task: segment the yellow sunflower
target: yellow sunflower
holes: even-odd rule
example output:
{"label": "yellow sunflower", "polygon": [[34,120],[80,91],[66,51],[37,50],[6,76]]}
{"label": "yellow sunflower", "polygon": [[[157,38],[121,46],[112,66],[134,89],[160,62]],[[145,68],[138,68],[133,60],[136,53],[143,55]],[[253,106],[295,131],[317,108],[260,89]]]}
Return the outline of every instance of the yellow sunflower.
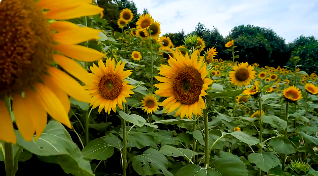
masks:
{"label": "yellow sunflower", "polygon": [[306,80],[302,80],[301,83],[302,84],[306,84]]}
{"label": "yellow sunflower", "polygon": [[220,76],[220,71],[216,71],[216,76]]}
{"label": "yellow sunflower", "polygon": [[264,116],[264,111],[262,110],[260,115],[260,111],[258,109],[257,111],[253,113],[250,117],[250,118],[254,118],[255,117],[259,118],[263,116]]}
{"label": "yellow sunflower", "polygon": [[215,69],[219,69],[219,65],[215,65],[214,69],[215,67]]}
{"label": "yellow sunflower", "polygon": [[290,81],[287,79],[283,81],[284,83],[284,85],[289,85]]}
{"label": "yellow sunflower", "polygon": [[254,85],[250,88],[246,88],[246,90],[244,90],[242,94],[245,95],[249,95],[254,96],[258,94],[259,92],[259,88],[260,84],[259,86],[260,82],[259,81],[255,81]]}
{"label": "yellow sunflower", "polygon": [[235,126],[234,131],[241,131],[240,127],[236,127]]}
{"label": "yellow sunflower", "polygon": [[[98,39],[100,31],[85,27],[81,27],[73,23],[59,20],[64,20],[102,13],[103,9],[93,5],[89,2],[83,0],[79,1],[65,0],[50,1],[46,0],[37,1],[33,0],[2,0],[0,4],[0,18],[2,22],[0,25],[2,35],[0,39],[0,51],[1,55],[0,62],[0,97],[2,97],[0,101],[0,140],[12,143],[16,143],[16,138],[11,119],[10,114],[5,104],[4,99],[8,104],[12,99],[12,106],[16,124],[21,134],[25,140],[31,141],[36,132],[35,141],[39,138],[46,126],[47,122],[47,113],[56,120],[72,128],[68,115],[70,108],[70,103],[68,95],[80,101],[89,102],[91,101],[87,91],[74,79],[66,73],[53,66],[54,60],[66,71],[86,84],[90,81],[89,75],[85,69],[81,67],[78,63],[70,58],[82,61],[94,61],[103,57],[103,54],[95,50],[82,46],[76,44],[93,39]],[[49,23],[50,19],[57,20],[53,23]],[[47,12],[43,13],[44,8]]]}
{"label": "yellow sunflower", "polygon": [[199,52],[203,51],[204,47],[205,49],[205,44],[204,40],[200,37],[198,37],[198,41],[197,44],[193,47],[196,48]]}
{"label": "yellow sunflower", "polygon": [[128,22],[126,20],[119,18],[121,19],[118,19],[117,23],[120,28],[123,28],[127,26]]}
{"label": "yellow sunflower", "polygon": [[301,92],[298,88],[294,86],[291,86],[283,90],[283,94],[285,98],[293,102],[300,100],[302,97]]}
{"label": "yellow sunflower", "polygon": [[148,37],[149,35],[149,34],[148,30],[144,29],[139,29],[136,31],[136,35],[139,37],[144,39]]}
{"label": "yellow sunflower", "polygon": [[233,46],[234,44],[234,40],[230,40],[232,41],[228,41],[225,45],[225,47],[227,47],[228,48]]}
{"label": "yellow sunflower", "polygon": [[160,25],[160,23],[156,21],[152,23],[149,27],[149,28],[151,31],[150,36],[155,39],[157,39],[159,36],[161,32]]}
{"label": "yellow sunflower", "polygon": [[264,72],[260,72],[258,75],[259,78],[264,79],[265,79],[266,75],[266,73]]}
{"label": "yellow sunflower", "polygon": [[231,71],[229,72],[229,76],[231,83],[235,84],[233,85],[241,86],[250,84],[251,80],[255,78],[255,73],[254,68],[253,66],[249,66],[247,62],[246,63],[242,63],[233,67],[234,71]]}
{"label": "yellow sunflower", "polygon": [[136,36],[137,34],[136,30],[137,32],[137,29],[136,28],[132,28],[131,30],[131,34],[132,36]]}
{"label": "yellow sunflower", "polygon": [[265,78],[265,82],[270,82],[270,78]]}
{"label": "yellow sunflower", "polygon": [[176,47],[176,50],[181,52],[182,55],[186,55],[186,53],[188,52],[184,51],[188,49],[183,45]]}
{"label": "yellow sunflower", "polygon": [[315,94],[314,95],[318,93],[318,89],[315,85],[311,83],[307,83],[305,86],[306,91],[311,94]]}
{"label": "yellow sunflower", "polygon": [[131,10],[127,8],[126,8],[122,10],[120,14],[120,19],[124,20],[128,23],[129,22],[133,19],[133,14]]}
{"label": "yellow sunflower", "polygon": [[178,109],[175,115],[182,118],[185,116],[191,119],[193,115],[198,115],[202,116],[202,109],[206,108],[202,97],[207,95],[206,90],[208,89],[208,85],[212,84],[212,80],[206,77],[209,73],[206,68],[207,66],[203,62],[203,57],[201,57],[198,63],[198,52],[196,49],[192,54],[190,59],[188,55],[184,56],[180,53],[176,53],[176,57],[168,60],[169,65],[161,65],[159,74],[164,76],[156,76],[157,80],[164,83],[155,84],[155,87],[160,88],[155,93],[160,96],[165,97],[169,97],[162,102],[159,106],[164,106],[164,110],[168,113],[172,112],[178,108]]}
{"label": "yellow sunflower", "polygon": [[216,76],[216,71],[212,70],[211,73],[212,76]]}
{"label": "yellow sunflower", "polygon": [[241,95],[237,97],[237,102],[238,104],[243,103],[247,103],[250,96],[248,95]]}
{"label": "yellow sunflower", "polygon": [[141,28],[145,29],[145,28],[149,29],[148,28],[152,23],[154,23],[154,21],[152,17],[151,18],[150,14],[145,14],[140,16],[139,17],[139,18],[137,22],[136,21],[137,28]]}
{"label": "yellow sunflower", "polygon": [[215,47],[210,48],[207,52],[206,59],[207,64],[208,63],[212,63],[214,58],[217,54],[218,52],[217,53]]}
{"label": "yellow sunflower", "polygon": [[171,39],[168,37],[161,37],[159,38],[160,44],[163,48],[171,48],[173,45]]}
{"label": "yellow sunflower", "polygon": [[277,75],[276,74],[272,74],[271,76],[270,74],[270,79],[272,80],[276,80],[277,79]]}
{"label": "yellow sunflower", "polygon": [[135,60],[140,60],[142,57],[140,53],[141,52],[135,51],[133,51],[131,57]]}
{"label": "yellow sunflower", "polygon": [[131,85],[128,85],[129,81],[124,81],[131,73],[131,71],[124,71],[125,63],[120,61],[115,66],[115,60],[111,59],[107,59],[105,65],[102,60],[99,60],[98,67],[94,64],[90,68],[92,72],[92,81],[86,86],[92,97],[92,101],[90,105],[91,105],[93,109],[99,106],[98,112],[100,113],[103,109],[109,114],[112,109],[116,113],[116,104],[121,109],[123,109],[123,102],[126,103],[126,98],[131,96],[129,95],[135,93],[131,89],[135,88]]}
{"label": "yellow sunflower", "polygon": [[158,109],[158,102],[155,96],[151,94],[148,94],[148,96],[144,96],[143,101],[142,99],[142,104],[143,108],[142,109],[146,112],[148,113],[146,114],[153,113]]}
{"label": "yellow sunflower", "polygon": [[168,60],[171,58],[169,57],[174,58],[175,57],[175,53],[177,53],[170,48],[163,48],[163,50],[160,50],[160,55],[162,55],[164,59]]}
{"label": "yellow sunflower", "polygon": [[270,87],[266,89],[266,93],[267,91],[269,93],[273,91],[273,89],[274,88]]}

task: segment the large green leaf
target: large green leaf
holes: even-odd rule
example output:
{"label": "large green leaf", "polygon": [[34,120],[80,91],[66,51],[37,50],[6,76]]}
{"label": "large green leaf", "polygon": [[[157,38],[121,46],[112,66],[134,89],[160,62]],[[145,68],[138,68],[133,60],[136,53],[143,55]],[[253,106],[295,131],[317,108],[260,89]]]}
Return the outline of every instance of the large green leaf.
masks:
{"label": "large green leaf", "polygon": [[181,156],[185,157],[189,160],[191,160],[194,156],[198,154],[198,153],[188,149],[181,148],[177,148],[172,146],[167,145],[163,145],[165,146],[161,147],[160,152],[165,155],[168,156],[180,157]]}
{"label": "large green leaf", "polygon": [[17,140],[17,144],[21,146],[25,149],[36,155],[43,156],[42,159],[48,162],[55,163],[59,164],[61,166],[65,173],[71,174],[79,176],[91,176],[93,175],[90,164],[87,160],[85,160],[81,152],[76,144],[72,140],[69,134],[65,129],[59,122],[55,121],[50,121],[47,125],[44,131],[37,141],[33,140],[29,142],[25,141],[19,132],[20,131],[16,131]]}
{"label": "large green leaf", "polygon": [[154,149],[150,148],[149,148],[141,155],[134,156],[132,159],[132,165],[135,171],[140,175],[146,175],[163,174],[166,176],[172,176],[174,175],[167,170],[168,166],[168,161],[166,157],[160,152]]}
{"label": "large green leaf", "polygon": [[277,99],[281,96],[279,94],[273,93],[271,94],[263,95],[261,98],[263,102],[264,102],[269,99]]}
{"label": "large green leaf", "polygon": [[94,140],[89,142],[82,151],[82,153],[85,159],[89,159],[106,160],[112,156],[114,152],[114,148],[107,143],[104,139],[105,138],[98,138]]}
{"label": "large green leaf", "polygon": [[76,100],[77,99],[73,99],[71,96],[70,100],[71,104],[75,105],[81,108],[82,110],[87,111],[89,108],[89,103],[84,102]]}
{"label": "large green leaf", "polygon": [[142,147],[150,146],[154,148],[157,148],[156,142],[154,138],[151,134],[140,132],[130,131],[127,137],[127,147],[131,148],[132,147],[137,147],[139,149],[144,148]]}
{"label": "large green leaf", "polygon": [[267,172],[272,168],[273,168],[281,164],[279,158],[275,155],[272,153],[266,152],[262,152],[264,153],[253,153],[249,155],[248,154],[248,159],[251,163],[255,163],[257,167],[261,169],[262,171]]}
{"label": "large green leaf", "polygon": [[122,149],[123,145],[122,146],[122,141],[116,136],[114,134],[110,134],[108,135],[103,138],[105,142],[109,144],[110,146],[115,147],[120,150]]}
{"label": "large green leaf", "polygon": [[264,123],[268,123],[269,124],[273,127],[279,129],[286,129],[287,127],[287,122],[284,120],[278,117],[273,115],[268,115],[270,116],[262,116],[262,119]]}
{"label": "large green leaf", "polygon": [[203,168],[197,165],[191,164],[190,164],[181,168],[175,175],[176,176],[223,176],[215,170],[211,168],[205,169],[207,168]]}
{"label": "large green leaf", "polygon": [[165,124],[173,125],[182,123],[189,122],[193,123],[195,121],[188,119],[166,119],[168,120],[163,120],[155,121],[154,124],[158,123]]}
{"label": "large green leaf", "polygon": [[248,175],[248,171],[246,168],[246,166],[240,158],[230,153],[220,151],[220,158],[214,160],[212,164],[213,168],[219,173],[223,176],[246,176]]}
{"label": "large green leaf", "polygon": [[279,138],[274,138],[270,140],[269,145],[278,153],[284,154],[288,155],[296,152],[296,151],[294,147],[290,141],[286,138],[282,137],[277,137]]}
{"label": "large green leaf", "polygon": [[119,111],[119,115],[125,120],[129,122],[134,124],[135,125],[140,127],[144,125],[146,122],[146,120],[142,117],[138,115],[134,114],[126,114],[125,112],[121,111]]}
{"label": "large green leaf", "polygon": [[318,145],[318,138],[308,135],[303,132],[301,132],[301,134],[308,143],[312,143],[313,144]]}
{"label": "large green leaf", "polygon": [[243,142],[249,145],[254,145],[259,143],[260,142],[259,139],[258,139],[243,132],[239,131],[235,131],[231,133],[228,134],[230,134],[234,137]]}

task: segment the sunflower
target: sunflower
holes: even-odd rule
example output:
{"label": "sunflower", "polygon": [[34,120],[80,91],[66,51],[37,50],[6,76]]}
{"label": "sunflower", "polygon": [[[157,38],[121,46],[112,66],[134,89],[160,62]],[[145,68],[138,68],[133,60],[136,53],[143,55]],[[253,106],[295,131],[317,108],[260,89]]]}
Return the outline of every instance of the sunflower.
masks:
{"label": "sunflower", "polygon": [[228,63],[228,66],[232,66],[232,63]]}
{"label": "sunflower", "polygon": [[220,71],[216,71],[216,76],[220,76]]}
{"label": "sunflower", "polygon": [[120,28],[123,28],[127,26],[128,22],[126,20],[119,18],[121,19],[118,19],[117,23]]}
{"label": "sunflower", "polygon": [[156,21],[152,23],[149,27],[150,31],[151,29],[151,34],[150,36],[155,39],[157,39],[159,36],[161,32],[160,25],[160,23]]}
{"label": "sunflower", "polygon": [[216,76],[216,71],[212,70],[211,72],[212,76]]}
{"label": "sunflower", "polygon": [[306,84],[306,80],[302,80],[301,83],[302,84]]}
{"label": "sunflower", "polygon": [[136,31],[136,35],[139,37],[144,39],[148,37],[149,35],[149,34],[148,30],[144,29],[139,29]]}
{"label": "sunflower", "polygon": [[270,87],[266,89],[266,92],[269,93],[273,91],[273,89],[274,88]]}
{"label": "sunflower", "polygon": [[183,45],[176,47],[176,50],[181,52],[182,55],[186,55],[187,51],[184,51],[188,49]]}
{"label": "sunflower", "polygon": [[[49,19],[56,20],[64,20],[102,13],[103,9],[86,2],[82,1],[74,3],[70,0],[53,2],[54,1],[16,0],[2,0],[0,4],[0,19],[5,22],[0,24],[2,35],[0,42],[1,63],[0,70],[0,98],[0,140],[12,143],[16,143],[16,138],[10,114],[3,99],[7,102],[12,102],[12,106],[16,124],[21,134],[25,140],[31,141],[36,132],[35,141],[39,138],[46,126],[47,122],[47,113],[56,120],[66,125],[67,127],[72,128],[68,115],[70,108],[70,103],[68,95],[80,101],[89,102],[91,101],[87,91],[74,79],[66,73],[58,69],[53,65],[55,61],[66,71],[86,84],[89,82],[90,78],[86,70],[69,57],[82,61],[94,61],[103,57],[104,55],[95,50],[83,46],[75,45],[82,42],[93,39],[98,39],[99,32],[101,31],[85,27],[81,27],[72,23],[64,21],[56,21],[53,23],[49,23]],[[43,13],[43,8],[48,11]],[[55,54],[56,51],[61,54]]]}
{"label": "sunflower", "polygon": [[264,112],[262,109],[261,114],[259,110],[257,110],[257,111],[253,113],[250,117],[250,118],[254,118],[255,117],[259,118],[263,116],[264,116]]}
{"label": "sunflower", "polygon": [[150,14],[146,14],[139,16],[139,18],[137,22],[136,21],[137,28],[148,29],[149,26],[153,23],[154,23],[154,21],[152,17],[151,18]]}
{"label": "sunflower", "polygon": [[136,28],[132,28],[131,30],[131,34],[132,36],[136,36],[137,34],[136,30],[137,32],[137,29]]}
{"label": "sunflower", "polygon": [[260,82],[259,81],[255,81],[254,86],[253,84],[252,88],[248,88],[245,90],[244,90],[242,94],[245,95],[250,95],[255,97],[256,96],[259,94],[259,86]]}
{"label": "sunflower", "polygon": [[283,94],[286,99],[293,102],[300,100],[302,97],[301,92],[298,88],[294,86],[291,86],[283,90]]}
{"label": "sunflower", "polygon": [[311,94],[315,94],[314,95],[318,93],[318,89],[315,85],[311,83],[307,83],[305,86],[306,91]]}
{"label": "sunflower", "polygon": [[173,45],[171,39],[168,37],[160,37],[159,42],[160,40],[160,45],[164,48],[169,48],[173,47]]}
{"label": "sunflower", "polygon": [[207,51],[206,60],[207,63],[212,63],[214,59],[214,57],[217,55],[218,51],[217,53],[215,47],[213,47],[211,48]]}
{"label": "sunflower", "polygon": [[258,75],[259,78],[264,79],[266,77],[266,73],[264,72],[260,72]]}
{"label": "sunflower", "polygon": [[140,60],[142,57],[140,53],[141,52],[135,51],[133,51],[131,55],[131,57],[135,60]]}
{"label": "sunflower", "polygon": [[225,45],[225,47],[229,48],[233,46],[234,44],[234,40],[230,40],[232,41],[228,41]]}
{"label": "sunflower", "polygon": [[215,65],[214,67],[215,69],[219,69],[219,65]]}
{"label": "sunflower", "polygon": [[221,71],[224,70],[224,66],[221,66],[220,69]]}
{"label": "sunflower", "polygon": [[120,19],[124,20],[128,23],[129,22],[133,19],[133,14],[131,10],[127,8],[126,8],[122,10],[120,14]]}
{"label": "sunflower", "polygon": [[200,52],[203,51],[204,47],[205,49],[205,44],[204,40],[200,37],[198,37],[198,41],[194,47],[196,49]]}
{"label": "sunflower", "polygon": [[127,85],[129,81],[124,81],[131,73],[131,71],[123,71],[125,64],[120,61],[115,66],[115,60],[111,59],[107,59],[105,65],[102,60],[99,60],[98,67],[94,64],[90,68],[92,72],[92,81],[87,85],[87,89],[88,89],[93,99],[91,105],[93,109],[99,106],[98,112],[100,113],[104,108],[108,115],[112,109],[116,113],[116,104],[120,109],[124,109],[122,103],[126,101],[126,97],[130,97],[130,94],[135,94],[131,89],[135,88],[131,85]]}
{"label": "sunflower", "polygon": [[155,84],[155,87],[160,88],[155,93],[160,96],[165,97],[169,97],[162,102],[159,106],[164,106],[164,110],[168,113],[172,112],[178,108],[175,115],[182,118],[185,116],[191,119],[193,115],[198,115],[202,116],[202,109],[205,109],[206,107],[202,97],[207,95],[206,90],[208,89],[208,85],[212,84],[212,80],[206,77],[209,73],[206,68],[207,66],[203,62],[203,57],[201,57],[198,63],[198,52],[196,49],[192,54],[190,59],[188,55],[184,56],[180,53],[176,53],[175,57],[168,60],[169,65],[161,65],[159,74],[164,76],[156,76],[157,80],[164,83]]}
{"label": "sunflower", "polygon": [[270,82],[270,78],[265,78],[265,82]]}
{"label": "sunflower", "polygon": [[238,86],[241,86],[250,84],[251,80],[255,78],[255,74],[254,67],[248,65],[247,61],[246,63],[242,63],[233,67],[234,71],[230,71],[229,73],[229,77],[231,82],[232,83]]}
{"label": "sunflower", "polygon": [[142,108],[146,113],[147,111],[147,114],[155,112],[158,108],[158,104],[157,100],[155,96],[151,94],[148,94],[148,96],[144,96],[143,101],[142,99],[142,104],[143,108]]}
{"label": "sunflower", "polygon": [[162,55],[164,59],[168,60],[171,58],[169,57],[174,58],[175,57],[175,53],[177,52],[175,52],[170,48],[162,48],[164,49],[160,51],[160,55]]}
{"label": "sunflower", "polygon": [[250,96],[248,95],[242,95],[237,97],[237,102],[238,104],[243,103],[247,103]]}
{"label": "sunflower", "polygon": [[276,74],[272,74],[271,76],[270,74],[270,79],[272,80],[276,80],[277,79],[277,75]]}
{"label": "sunflower", "polygon": [[234,131],[241,131],[240,127],[236,127],[235,126]]}
{"label": "sunflower", "polygon": [[284,85],[289,85],[290,81],[287,79],[283,81],[284,83]]}

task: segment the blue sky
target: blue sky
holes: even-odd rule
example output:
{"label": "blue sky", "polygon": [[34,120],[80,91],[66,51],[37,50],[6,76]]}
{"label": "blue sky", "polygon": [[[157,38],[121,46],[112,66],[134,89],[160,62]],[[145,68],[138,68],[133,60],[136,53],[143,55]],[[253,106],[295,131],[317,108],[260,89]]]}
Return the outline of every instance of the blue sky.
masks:
{"label": "blue sky", "polygon": [[241,25],[251,25],[273,29],[279,36],[284,38],[286,43],[291,42],[301,35],[308,36],[315,36],[318,40],[318,1],[314,0],[133,0],[138,8],[138,13],[142,13],[143,9],[147,8],[150,14],[156,20],[161,23],[162,34],[169,32],[177,32],[183,29],[186,34],[194,30],[199,21],[207,28],[212,30],[214,25],[224,37],[228,35],[231,29],[236,26]]}

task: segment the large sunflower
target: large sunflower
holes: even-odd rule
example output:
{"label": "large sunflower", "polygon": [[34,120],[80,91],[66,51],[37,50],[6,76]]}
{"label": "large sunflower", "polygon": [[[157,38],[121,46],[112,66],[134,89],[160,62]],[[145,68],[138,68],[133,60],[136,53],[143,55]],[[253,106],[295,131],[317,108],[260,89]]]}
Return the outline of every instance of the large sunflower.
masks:
{"label": "large sunflower", "polygon": [[149,27],[149,28],[151,31],[150,36],[155,39],[159,39],[158,38],[161,32],[160,25],[160,23],[156,21],[152,23]]}
{"label": "large sunflower", "polygon": [[294,86],[291,86],[283,90],[283,94],[286,99],[293,102],[300,100],[302,97],[301,92],[298,88]]}
{"label": "large sunflower", "polygon": [[98,68],[95,64],[90,68],[92,72],[92,80],[87,86],[88,91],[89,89],[90,94],[93,98],[91,105],[93,109],[99,106],[98,112],[100,113],[104,108],[108,115],[112,109],[116,113],[116,104],[120,109],[124,109],[122,103],[126,101],[126,97],[130,97],[130,94],[135,94],[131,89],[135,88],[131,85],[128,85],[129,81],[124,81],[131,73],[131,71],[123,71],[125,64],[120,61],[115,66],[115,60],[111,59],[106,59],[106,66],[101,59],[98,61]]}
{"label": "large sunflower", "polygon": [[145,15],[141,15],[136,23],[138,29],[139,28],[144,28],[142,29],[147,28],[147,30],[149,26],[153,23],[154,23],[154,22],[153,18],[149,15],[151,14],[143,14]]}
{"label": "large sunflower", "polygon": [[231,83],[235,84],[233,85],[241,86],[250,84],[251,80],[255,78],[255,73],[254,68],[253,66],[249,66],[247,62],[246,63],[242,63],[233,67],[234,71],[231,71],[229,72],[229,76]]}
{"label": "large sunflower", "polygon": [[168,37],[161,37],[159,38],[160,44],[162,47],[163,48],[169,48],[173,47],[173,44],[170,38]]}
{"label": "large sunflower", "polygon": [[305,86],[306,91],[310,93],[310,94],[314,94],[314,95],[318,93],[318,89],[315,85],[311,83],[307,83]]}
{"label": "large sunflower", "polygon": [[164,110],[168,113],[172,112],[178,108],[179,108],[176,113],[176,116],[180,115],[181,119],[185,116],[191,119],[193,115],[202,115],[202,109],[206,109],[202,96],[207,95],[206,90],[208,89],[208,85],[212,84],[212,80],[205,77],[208,75],[207,66],[203,62],[203,57],[201,57],[198,63],[198,52],[196,49],[192,54],[190,59],[187,53],[185,57],[180,53],[174,53],[176,54],[175,58],[168,59],[169,65],[161,65],[159,74],[164,76],[156,76],[157,80],[164,83],[155,84],[156,87],[160,89],[155,92],[158,96],[166,97],[170,97],[163,101],[160,105],[164,106]]}
{"label": "large sunflower", "polygon": [[146,113],[147,111],[147,114],[155,112],[158,108],[158,102],[155,96],[151,94],[147,95],[149,96],[144,96],[143,101],[142,99],[142,104],[143,108],[142,108]]}
{"label": "large sunflower", "polygon": [[[104,55],[95,50],[82,46],[76,44],[93,39],[97,39],[100,31],[84,27],[80,27],[72,23],[58,20],[66,20],[91,15],[99,14],[104,10],[91,4],[91,1],[83,0],[76,1],[70,0],[55,0],[57,1],[43,0],[38,1],[32,0],[2,0],[0,4],[1,35],[0,42],[0,76],[0,139],[7,142],[16,143],[16,138],[10,116],[4,101],[9,102],[12,98],[12,106],[16,124],[22,136],[28,141],[32,140],[35,132],[36,134],[35,140],[39,138],[46,126],[47,120],[47,112],[53,118],[71,128],[72,127],[68,117],[68,112],[70,109],[69,95],[78,100],[86,102],[90,102],[90,98],[87,91],[79,83],[66,73],[53,66],[55,61],[65,70],[86,84],[91,80],[86,70],[69,57],[82,61],[94,61],[103,57]],[[57,20],[53,23],[49,23],[49,19]],[[43,8],[47,11],[45,14]]]}
{"label": "large sunflower", "polygon": [[127,8],[126,8],[122,10],[120,14],[120,19],[122,19],[126,21],[127,21],[127,23],[131,21],[133,18],[133,14],[131,10]]}

